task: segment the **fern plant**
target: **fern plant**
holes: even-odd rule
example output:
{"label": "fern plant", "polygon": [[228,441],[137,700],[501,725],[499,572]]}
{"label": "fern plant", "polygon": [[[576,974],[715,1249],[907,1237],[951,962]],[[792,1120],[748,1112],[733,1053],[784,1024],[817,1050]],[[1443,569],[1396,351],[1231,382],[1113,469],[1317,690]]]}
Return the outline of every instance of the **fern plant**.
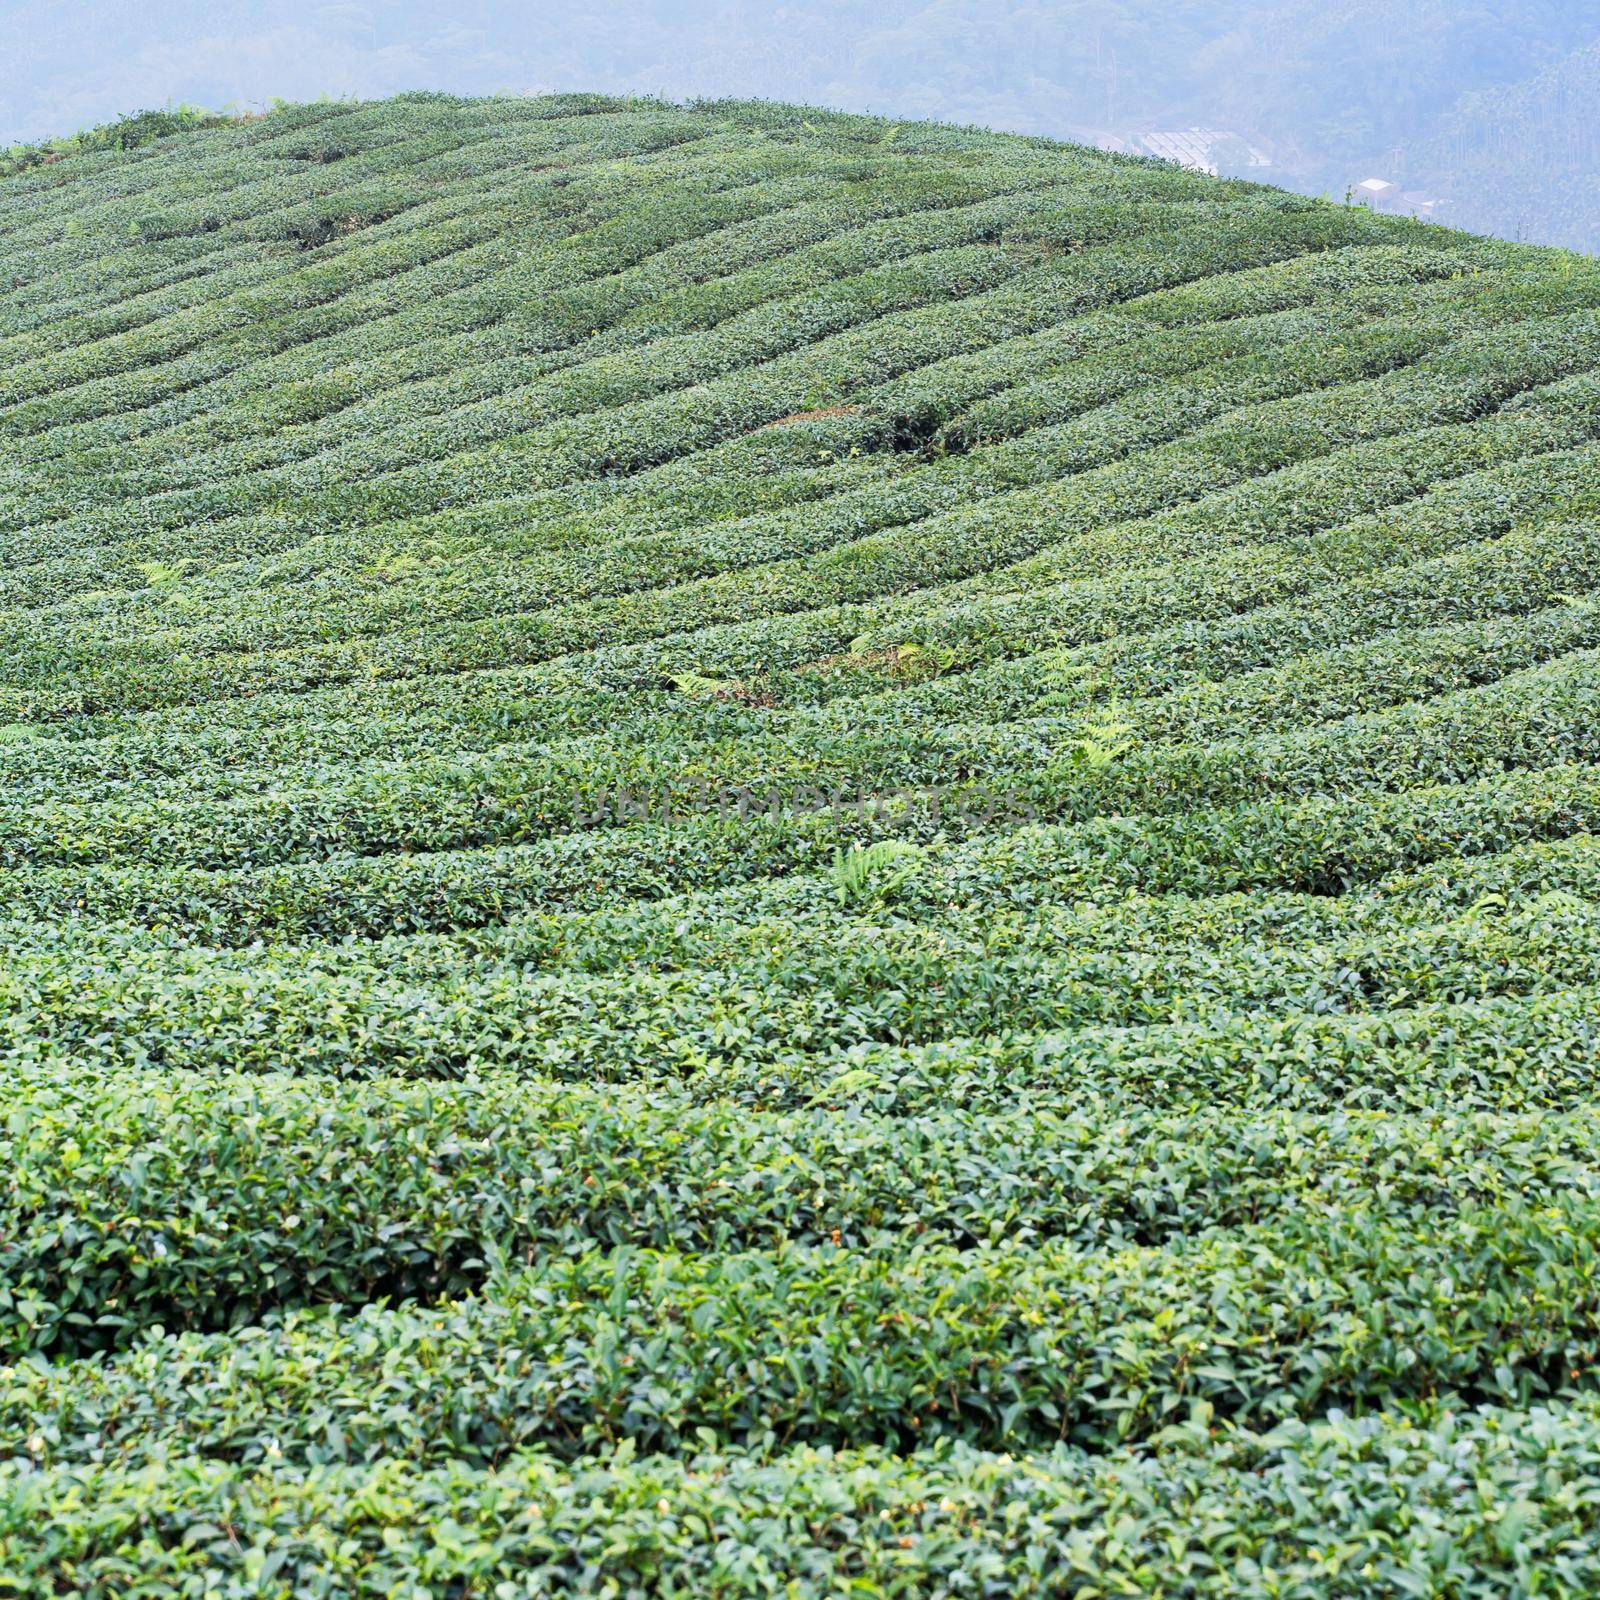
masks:
{"label": "fern plant", "polygon": [[725,680],[690,671],[668,675],[668,680],[677,691],[690,698],[706,700],[730,697],[739,686],[732,680]]}
{"label": "fern plant", "polygon": [[923,859],[924,853],[920,847],[903,840],[889,839],[863,846],[858,844],[835,852],[830,878],[840,903],[845,905],[880,902],[910,879]]}
{"label": "fern plant", "polygon": [[956,659],[956,652],[947,645],[938,644],[929,646],[913,640],[898,647],[895,659],[895,670],[898,675],[915,681],[936,678],[953,666]]}
{"label": "fern plant", "polygon": [[188,570],[190,563],[187,559],[181,559],[175,563],[153,560],[133,563],[134,568],[144,576],[148,584],[153,587],[161,587],[176,583]]}
{"label": "fern plant", "polygon": [[1113,699],[1103,711],[1082,724],[1070,747],[1073,763],[1090,774],[1102,772],[1132,748],[1135,725],[1123,715],[1119,701]]}

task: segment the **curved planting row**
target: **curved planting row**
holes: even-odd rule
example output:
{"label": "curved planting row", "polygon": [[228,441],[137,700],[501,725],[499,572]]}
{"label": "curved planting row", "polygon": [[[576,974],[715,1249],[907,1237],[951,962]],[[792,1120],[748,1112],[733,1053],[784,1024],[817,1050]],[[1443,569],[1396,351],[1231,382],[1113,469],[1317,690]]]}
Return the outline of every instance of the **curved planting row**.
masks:
{"label": "curved planting row", "polygon": [[219,120],[119,152],[88,141],[0,180],[0,628],[0,1167],[0,1585],[25,1594],[752,1595],[1589,1596],[1594,1590],[1600,1245],[1600,271],[1591,263],[1084,148],[759,103],[413,96]]}

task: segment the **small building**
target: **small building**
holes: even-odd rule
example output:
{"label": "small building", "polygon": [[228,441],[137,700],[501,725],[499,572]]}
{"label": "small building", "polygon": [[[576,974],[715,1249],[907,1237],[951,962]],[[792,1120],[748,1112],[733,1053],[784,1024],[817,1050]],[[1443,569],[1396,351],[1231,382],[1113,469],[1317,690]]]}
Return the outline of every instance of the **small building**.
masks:
{"label": "small building", "polygon": [[1419,191],[1406,191],[1400,197],[1400,208],[1409,214],[1422,219],[1431,219],[1436,215],[1443,203],[1440,199]]}
{"label": "small building", "polygon": [[1145,131],[1134,136],[1133,145],[1138,152],[1173,162],[1190,170],[1217,175],[1219,168],[1218,151],[1237,152],[1237,158],[1229,164],[1235,167],[1243,166],[1252,171],[1266,171],[1272,164],[1266,153],[1232,131],[1197,128]]}
{"label": "small building", "polygon": [[1357,202],[1381,209],[1389,209],[1401,198],[1401,191],[1396,183],[1377,177],[1370,177],[1353,186],[1353,197]]}

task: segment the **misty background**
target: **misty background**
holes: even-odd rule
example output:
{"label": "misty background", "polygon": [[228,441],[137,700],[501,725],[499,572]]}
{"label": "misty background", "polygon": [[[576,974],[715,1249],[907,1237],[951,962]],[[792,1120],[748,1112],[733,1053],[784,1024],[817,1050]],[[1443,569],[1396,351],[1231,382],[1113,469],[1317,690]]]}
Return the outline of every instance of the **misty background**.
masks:
{"label": "misty background", "polygon": [[1049,0],[816,0],[801,6],[732,0],[541,0],[404,0],[401,4],[116,0],[21,4],[0,0],[0,144],[43,141],[138,110],[189,102],[217,110],[262,108],[271,98],[375,97],[413,88],[472,94],[582,89],[686,97],[757,96],[1039,133],[1146,153],[1340,199],[1352,191],[1372,204],[1506,237],[1600,249],[1600,0]]}

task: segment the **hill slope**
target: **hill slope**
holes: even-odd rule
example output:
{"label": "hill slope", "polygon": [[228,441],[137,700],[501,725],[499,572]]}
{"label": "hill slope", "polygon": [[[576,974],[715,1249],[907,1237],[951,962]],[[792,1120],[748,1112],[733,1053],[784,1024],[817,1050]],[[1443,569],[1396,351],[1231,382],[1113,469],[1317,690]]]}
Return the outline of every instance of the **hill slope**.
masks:
{"label": "hill slope", "polygon": [[3,879],[0,1039],[11,1079],[0,1212],[4,1566],[43,1592],[125,1592],[129,1572],[276,1594],[314,1569],[375,1593],[1029,1593],[1492,1594],[1594,1590],[1600,1297],[1596,1000],[1600,987],[1600,267],[1046,142],[764,106],[413,98],[319,107],[37,167],[0,183]]}

